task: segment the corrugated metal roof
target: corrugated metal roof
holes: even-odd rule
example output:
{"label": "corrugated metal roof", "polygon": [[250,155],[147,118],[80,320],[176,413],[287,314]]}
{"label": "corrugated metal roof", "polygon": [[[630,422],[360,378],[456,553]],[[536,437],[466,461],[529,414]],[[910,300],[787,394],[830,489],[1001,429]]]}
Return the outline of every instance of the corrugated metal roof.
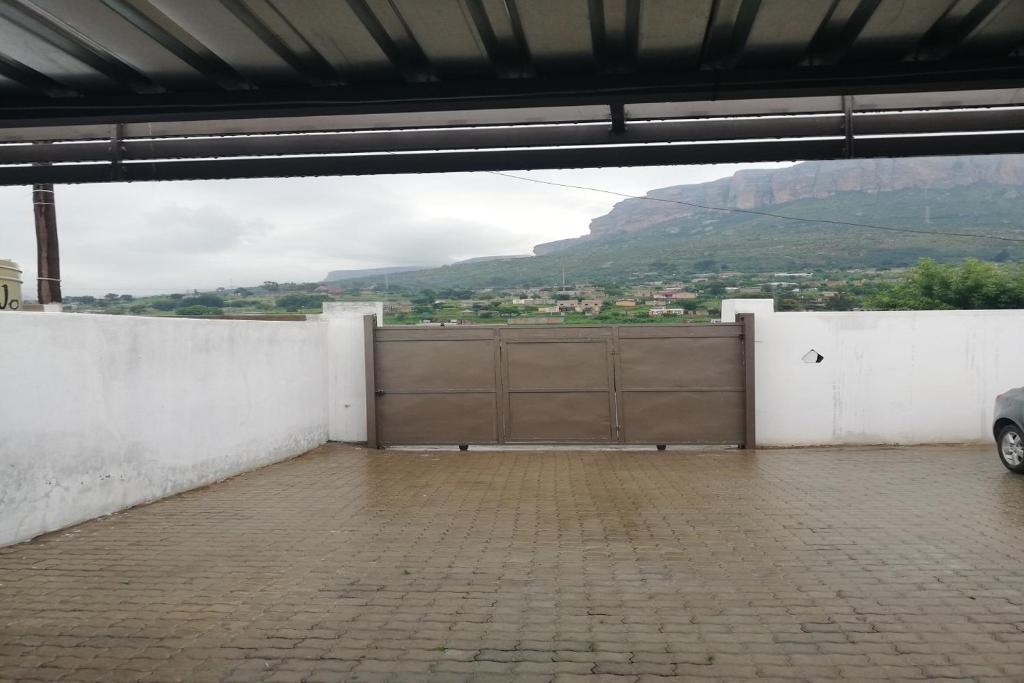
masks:
{"label": "corrugated metal roof", "polygon": [[[150,136],[233,135],[256,129],[267,133],[492,125],[607,123],[620,135],[632,121],[668,118],[777,115],[798,113],[835,115],[839,154],[853,155],[851,124],[856,115],[872,110],[1021,104],[1016,90],[1024,78],[1024,0],[0,0],[0,143],[110,138],[112,158],[121,163],[119,140],[142,136],[135,128],[102,128],[111,124],[152,125],[162,132]],[[0,182],[31,176],[30,169],[0,168]],[[774,156],[805,153],[790,145]],[[509,133],[508,147],[527,147]],[[587,162],[578,154],[564,157],[567,162]],[[257,122],[281,117],[275,126]],[[734,160],[738,146],[721,159]],[[406,139],[396,146],[420,147]],[[566,140],[580,137],[566,128]]]}
{"label": "corrugated metal roof", "polygon": [[861,68],[866,75],[894,65],[914,65],[919,74],[941,75],[947,65],[980,59],[1017,64],[1018,51],[1024,44],[1024,3],[1019,0],[1,0],[0,15],[0,107],[37,94],[63,101],[113,94],[196,95],[198,101],[215,103],[218,91],[280,89],[315,94],[318,87],[428,82],[462,86],[466,93],[501,95],[503,82],[524,79],[535,82],[607,75],[656,75],[682,85],[695,76],[701,82],[710,70],[728,77],[728,71],[792,70],[795,78],[814,79],[815,67]]}

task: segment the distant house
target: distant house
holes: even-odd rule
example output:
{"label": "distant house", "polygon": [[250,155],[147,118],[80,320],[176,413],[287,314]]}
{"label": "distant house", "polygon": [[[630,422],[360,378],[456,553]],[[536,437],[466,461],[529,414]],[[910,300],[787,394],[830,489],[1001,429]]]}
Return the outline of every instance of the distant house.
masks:
{"label": "distant house", "polygon": [[682,316],[687,314],[686,309],[682,308],[655,307],[649,310],[649,316],[663,316],[667,315],[676,316]]}
{"label": "distant house", "polygon": [[636,300],[632,299],[620,299],[615,302],[615,306],[620,307],[635,307],[637,304]]}
{"label": "distant house", "polygon": [[654,299],[663,301],[676,300],[693,300],[697,298],[697,294],[695,292],[683,291],[675,289],[671,290],[665,290],[659,291],[654,294]]}
{"label": "distant house", "polygon": [[587,300],[582,300],[577,307],[577,311],[590,315],[600,313],[603,303],[602,299],[591,299]]}
{"label": "distant house", "polygon": [[562,312],[562,308],[558,305],[552,305],[554,306],[539,307],[538,310],[539,313],[558,313]]}
{"label": "distant house", "polygon": [[398,313],[412,313],[413,307],[410,301],[388,301],[384,303],[383,308],[385,312]]}

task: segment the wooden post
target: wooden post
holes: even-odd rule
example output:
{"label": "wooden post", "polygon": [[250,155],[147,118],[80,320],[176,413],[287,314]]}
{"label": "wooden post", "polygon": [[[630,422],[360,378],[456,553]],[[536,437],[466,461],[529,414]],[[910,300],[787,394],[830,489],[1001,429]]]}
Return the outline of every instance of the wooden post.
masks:
{"label": "wooden post", "polygon": [[376,415],[376,392],[374,351],[375,331],[377,319],[375,315],[364,315],[364,347],[365,369],[366,399],[367,443],[368,448],[379,448]]}
{"label": "wooden post", "polygon": [[755,417],[756,407],[755,362],[755,316],[751,313],[745,313],[736,315],[736,320],[742,324],[745,401],[745,438],[742,448],[747,449],[756,449],[756,421]]}
{"label": "wooden post", "polygon": [[33,186],[33,206],[37,246],[37,291],[40,304],[58,303],[62,302],[60,279],[60,261],[53,184],[38,184]]}

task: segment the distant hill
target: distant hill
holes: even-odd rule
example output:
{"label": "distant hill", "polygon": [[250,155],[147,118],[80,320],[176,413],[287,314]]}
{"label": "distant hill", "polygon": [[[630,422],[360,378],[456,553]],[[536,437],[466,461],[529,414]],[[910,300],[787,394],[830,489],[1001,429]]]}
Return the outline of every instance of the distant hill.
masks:
{"label": "distant hill", "polygon": [[333,282],[343,280],[371,277],[422,270],[430,266],[393,266],[391,267],[385,267],[369,269],[339,270],[329,272],[323,281],[326,282]]}
{"label": "distant hill", "polygon": [[[706,183],[667,187],[648,192],[646,197],[718,207],[757,210],[805,199],[823,199],[860,192],[871,197],[895,191],[920,189],[943,190],[985,183],[1024,188],[1024,155],[978,156],[848,160],[807,162],[780,169],[764,170],[742,170],[730,177]],[[642,199],[627,199],[615,205],[611,212],[591,221],[590,236],[601,236],[621,232],[634,233],[671,220],[697,216],[704,211],[694,206]],[[928,197],[921,197],[920,213],[913,218],[924,218]],[[554,244],[565,246],[563,241]]]}
{"label": "distant hill", "polygon": [[[384,275],[392,275],[433,269],[431,266],[394,266],[380,268],[366,269],[344,270],[330,271],[322,282],[336,282],[344,280],[354,280],[363,281],[367,278],[378,278]],[[456,266],[467,264],[477,264],[498,261],[527,258],[532,258],[532,254],[521,254],[519,255],[508,255],[486,256],[477,257],[455,262],[449,265]]]}
{"label": "distant hill", "polygon": [[617,204],[608,214],[594,219],[586,236],[536,246],[533,258],[458,264],[396,275],[391,285],[422,288],[550,285],[561,281],[563,267],[570,281],[631,281],[711,270],[764,271],[904,266],[922,257],[956,261],[970,256],[993,260],[1024,260],[1024,244],[926,234],[913,234],[818,222],[797,222],[769,216],[712,210],[694,205],[763,211],[800,218],[836,220],[918,230],[993,234],[1024,239],[1024,155],[807,162],[781,169],[740,171],[733,176],[708,183],[675,186],[653,190],[646,196],[683,203],[629,199]]}
{"label": "distant hill", "polygon": [[532,257],[532,254],[521,254],[517,255],[508,255],[488,256],[484,256],[467,259],[453,263],[452,265],[470,264],[513,259],[528,258]]}

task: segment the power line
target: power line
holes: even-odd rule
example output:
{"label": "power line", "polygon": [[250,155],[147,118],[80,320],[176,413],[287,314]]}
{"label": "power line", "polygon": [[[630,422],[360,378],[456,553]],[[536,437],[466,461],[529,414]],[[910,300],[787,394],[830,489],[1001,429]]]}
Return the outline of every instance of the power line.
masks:
{"label": "power line", "polygon": [[526,177],[498,171],[487,171],[492,174],[523,181],[559,187],[603,193],[624,198],[669,203],[713,211],[748,214],[799,222],[848,226],[895,232],[919,234],[934,236],[938,235],[979,239],[986,239],[1017,243],[1024,243],[1024,238],[1017,238],[986,234],[964,233],[945,231],[936,231],[896,227],[829,219],[788,216],[769,212],[745,209],[713,206],[679,200],[646,196],[633,195],[605,189]]}

